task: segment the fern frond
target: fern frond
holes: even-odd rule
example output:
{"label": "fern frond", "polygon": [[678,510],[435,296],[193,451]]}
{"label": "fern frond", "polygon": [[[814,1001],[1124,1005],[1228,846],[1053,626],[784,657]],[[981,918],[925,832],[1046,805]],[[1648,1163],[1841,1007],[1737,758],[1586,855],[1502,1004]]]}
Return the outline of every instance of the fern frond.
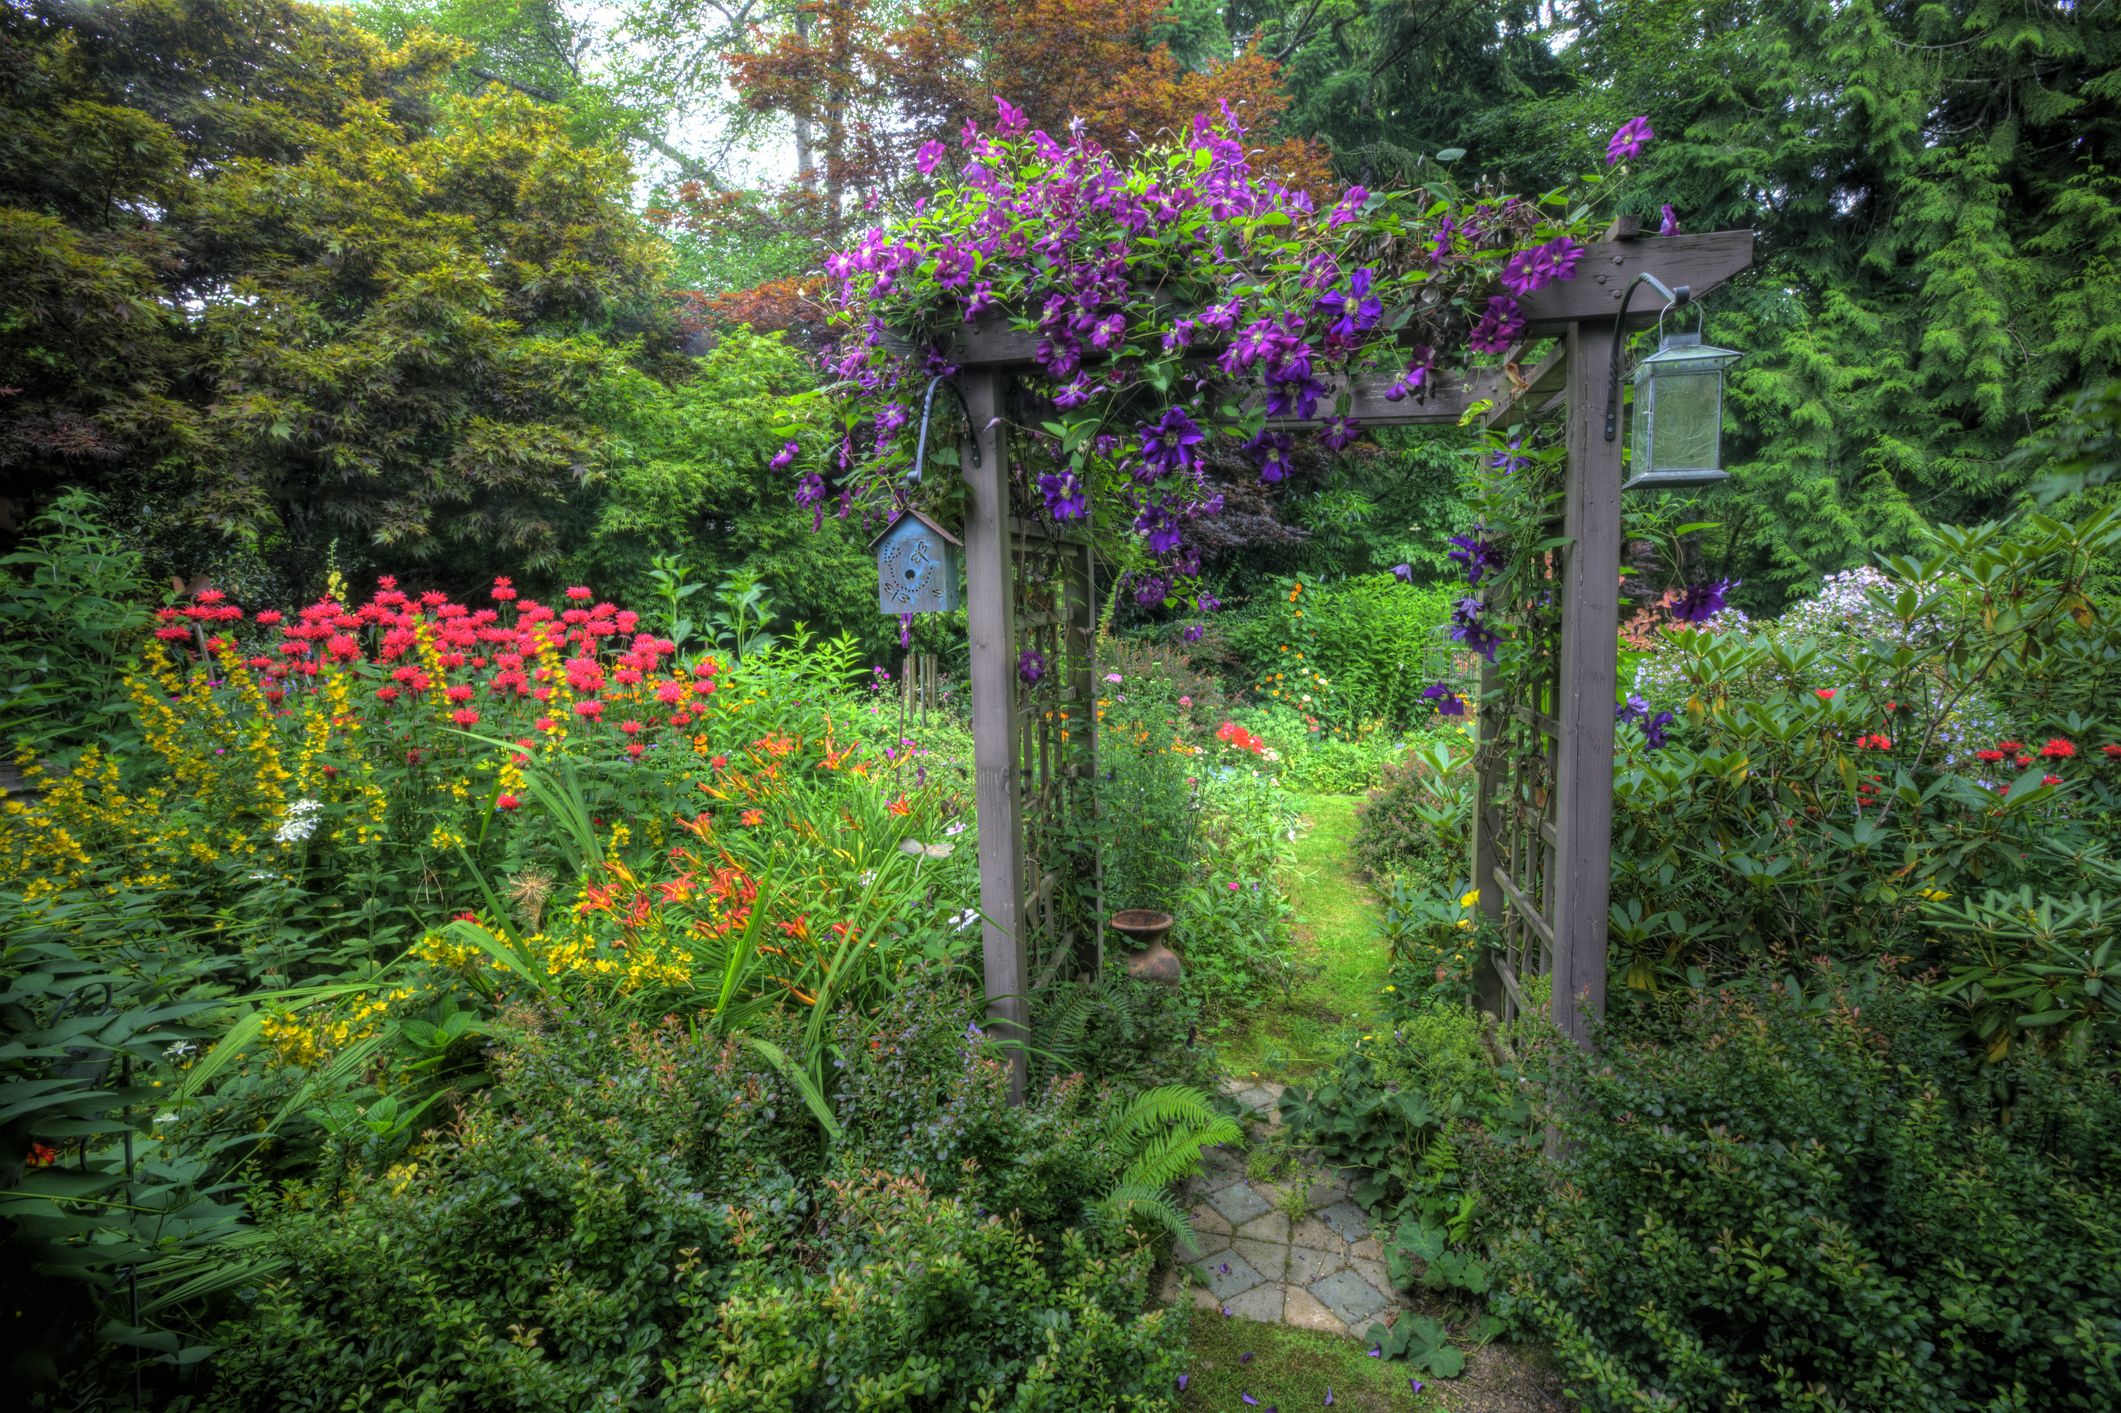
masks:
{"label": "fern frond", "polygon": [[1215,1109],[1208,1095],[1190,1086],[1174,1084],[1156,1087],[1139,1093],[1121,1114],[1117,1123],[1117,1136],[1123,1139],[1139,1139],[1157,1129],[1180,1125],[1204,1129],[1220,1123],[1235,1129],[1235,1125]]}
{"label": "fern frond", "polygon": [[1231,1142],[1241,1137],[1241,1128],[1232,1120],[1217,1115],[1209,1124],[1200,1127],[1182,1126],[1147,1137],[1130,1160],[1122,1181],[1131,1184],[1142,1184],[1160,1188],[1199,1171],[1203,1148],[1214,1144]]}
{"label": "fern frond", "polygon": [[1145,1224],[1166,1231],[1189,1252],[1198,1252],[1198,1247],[1189,1219],[1156,1187],[1123,1182],[1091,1205],[1092,1214],[1101,1220],[1121,1225]]}

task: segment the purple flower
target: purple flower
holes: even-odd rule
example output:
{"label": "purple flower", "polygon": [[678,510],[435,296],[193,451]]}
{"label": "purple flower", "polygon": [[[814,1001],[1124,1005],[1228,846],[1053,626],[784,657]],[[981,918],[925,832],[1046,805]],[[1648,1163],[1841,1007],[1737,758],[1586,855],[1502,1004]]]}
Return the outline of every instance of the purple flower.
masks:
{"label": "purple flower", "polygon": [[1271,430],[1263,430],[1243,444],[1241,449],[1255,458],[1258,464],[1260,481],[1264,484],[1276,483],[1285,478],[1292,468],[1289,460],[1294,440],[1287,434]]}
{"label": "purple flower", "polygon": [[1740,581],[1720,580],[1713,583],[1687,586],[1670,608],[1671,617],[1678,622],[1700,623],[1712,618],[1726,607],[1727,594]]}
{"label": "purple flower", "polygon": [[1523,331],[1526,325],[1517,301],[1506,295],[1490,296],[1486,308],[1469,335],[1468,344],[1475,352],[1500,353],[1507,351]]}
{"label": "purple flower", "polygon": [[910,631],[914,615],[902,612],[899,616],[900,630],[899,638],[901,649],[910,648]]}
{"label": "purple flower", "polygon": [[1390,572],[1403,583],[1411,584],[1414,576],[1411,563],[1403,562],[1392,567]]}
{"label": "purple flower", "polygon": [[1434,369],[1434,349],[1426,345],[1416,345],[1411,350],[1412,356],[1407,367],[1384,391],[1383,396],[1389,402],[1397,402],[1425,386]]}
{"label": "purple flower", "polygon": [[1240,1356],[1240,1364],[1245,1365],[1251,1363],[1255,1355],[1250,1351],[1243,1351]]}
{"label": "purple flower", "polygon": [[969,322],[994,305],[992,283],[987,281],[976,281],[970,295],[963,297],[964,303],[963,317]]}
{"label": "purple flower", "polygon": [[1291,417],[1301,420],[1308,420],[1313,416],[1318,402],[1328,389],[1305,371],[1297,375],[1268,383],[1265,408],[1269,417]]}
{"label": "purple flower", "polygon": [[1210,592],[1203,590],[1197,595],[1196,604],[1197,610],[1204,614],[1217,612],[1222,606],[1221,601]]}
{"label": "purple flower", "polygon": [[1461,228],[1451,216],[1447,215],[1441,219],[1432,237],[1426,261],[1433,268],[1439,266],[1452,255],[1454,237],[1461,233]]}
{"label": "purple flower", "polygon": [[1330,1386],[1326,1386],[1325,1395],[1323,1405],[1329,1407],[1334,1405],[1335,1400]]}
{"label": "purple flower", "polygon": [[1459,600],[1452,613],[1450,636],[1471,650],[1479,652],[1489,662],[1494,662],[1502,638],[1482,621],[1483,605],[1477,597],[1467,597]]}
{"label": "purple flower", "polygon": [[1468,586],[1477,586],[1485,572],[1502,567],[1501,543],[1485,538],[1483,526],[1476,524],[1468,535],[1449,537],[1448,541],[1454,548],[1448,552],[1448,557],[1464,566]]}
{"label": "purple flower", "polygon": [[1410,1377],[1409,1380],[1411,1391],[1418,1394],[1422,1390],[1423,1386],[1422,1382],[1415,1378]]}
{"label": "purple flower", "polygon": [[1606,154],[1606,161],[1608,165],[1636,157],[1647,143],[1655,137],[1647,116],[1637,116],[1624,123],[1610,138]]}
{"label": "purple flower", "polygon": [[1176,1383],[1177,1391],[1184,1392],[1189,1384],[1190,1378],[1189,1373],[1182,1373],[1177,1376]]}
{"label": "purple flower", "polygon": [[1346,290],[1333,290],[1317,302],[1316,309],[1320,319],[1331,321],[1328,334],[1351,342],[1358,334],[1371,328],[1377,323],[1383,312],[1382,302],[1370,293],[1374,272],[1365,266],[1351,274]]}
{"label": "purple flower", "polygon": [[1361,210],[1370,195],[1366,188],[1357,185],[1348,188],[1342,199],[1328,214],[1328,229],[1357,220]]}
{"label": "purple flower", "polygon": [[1087,518],[1088,511],[1087,491],[1073,471],[1056,474],[1042,474],[1038,480],[1038,488],[1044,499],[1048,514],[1057,522],[1065,522]]}
{"label": "purple flower", "polygon": [[1182,408],[1172,407],[1156,422],[1138,427],[1141,454],[1153,473],[1146,479],[1153,480],[1170,473],[1191,468],[1198,458],[1193,448],[1203,441],[1203,433]]}
{"label": "purple flower", "polygon": [[1218,1267],[1218,1274],[1223,1275],[1227,1275],[1231,1272],[1228,1262],[1221,1262]]}
{"label": "purple flower", "polygon": [[1669,202],[1660,206],[1661,221],[1658,232],[1659,236],[1676,236],[1680,234],[1680,225],[1674,208]]}
{"label": "purple flower", "polygon": [[1241,1401],[1248,1406],[1257,1406],[1259,1401],[1252,1395],[1248,1392],[1241,1392]]}
{"label": "purple flower", "polygon": [[1643,732],[1646,748],[1653,751],[1662,749],[1667,743],[1665,729],[1674,718],[1672,712],[1666,711],[1651,714],[1647,704],[1641,696],[1632,693],[1624,703],[1616,707],[1615,716],[1616,722],[1635,722]]}
{"label": "purple flower", "polygon": [[770,466],[776,471],[788,469],[793,463],[800,451],[799,442],[790,441],[770,460]]}
{"label": "purple flower", "polygon": [[1522,436],[1516,436],[1509,439],[1504,448],[1492,454],[1488,462],[1489,468],[1503,475],[1508,475],[1530,464],[1530,458],[1518,455],[1522,447]]}
{"label": "purple flower", "polygon": [[1329,450],[1341,451],[1361,438],[1362,431],[1356,419],[1344,416],[1327,417],[1321,428],[1321,441]]}
{"label": "purple flower", "polygon": [[945,154],[947,148],[939,141],[931,140],[924,143],[917,152],[916,165],[923,175],[931,174],[935,167]]}
{"label": "purple flower", "polygon": [[1186,626],[1182,631],[1182,639],[1188,643],[1198,643],[1204,635],[1204,626],[1195,622]]}
{"label": "purple flower", "polygon": [[994,101],[998,110],[997,135],[1005,137],[1013,136],[1028,129],[1028,121],[1023,111],[996,94]]}
{"label": "purple flower", "polygon": [[1168,599],[1170,592],[1170,583],[1167,578],[1159,575],[1152,575],[1141,578],[1134,593],[1135,602],[1139,605],[1146,607],[1161,605]]}
{"label": "purple flower", "polygon": [[1043,654],[1035,648],[1026,648],[1020,654],[1017,672],[1020,680],[1027,686],[1034,686],[1046,675],[1047,665]]}
{"label": "purple flower", "polygon": [[1557,281],[1572,279],[1585,248],[1567,236],[1562,236],[1537,247],[1517,251],[1510,257],[1500,277],[1501,283],[1516,296],[1525,297]]}
{"label": "purple flower", "polygon": [[1423,698],[1432,702],[1439,716],[1465,716],[1465,702],[1444,683],[1436,683],[1425,689],[1421,694]]}
{"label": "purple flower", "polygon": [[1177,550],[1182,540],[1182,525],[1163,502],[1149,502],[1144,505],[1134,523],[1135,530],[1144,537],[1150,552],[1159,555],[1168,555]]}

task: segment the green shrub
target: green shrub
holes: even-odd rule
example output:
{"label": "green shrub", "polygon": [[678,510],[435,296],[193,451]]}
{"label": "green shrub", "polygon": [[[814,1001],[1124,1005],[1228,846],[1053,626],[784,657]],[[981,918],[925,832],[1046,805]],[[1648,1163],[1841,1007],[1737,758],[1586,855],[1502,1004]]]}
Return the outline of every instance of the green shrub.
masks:
{"label": "green shrub", "polygon": [[41,755],[89,741],[104,731],[129,729],[126,704],[111,688],[120,669],[131,664],[154,621],[142,602],[149,591],[140,554],[118,546],[116,534],[102,521],[100,504],[84,490],[64,493],[33,521],[22,547],[0,559],[0,746],[12,751],[23,744]]}
{"label": "green shrub", "polygon": [[1434,709],[1419,694],[1447,670],[1449,644],[1443,633],[1454,595],[1448,588],[1406,586],[1389,574],[1374,574],[1323,584],[1281,580],[1276,594],[1229,616],[1223,626],[1257,704],[1286,706],[1316,721],[1324,733],[1353,734],[1362,723],[1380,720],[1395,728],[1432,718]]}
{"label": "green shrub", "polygon": [[1449,880],[1464,876],[1469,867],[1472,812],[1476,787],[1470,745],[1455,746],[1447,739],[1435,739],[1411,749],[1403,761],[1386,769],[1381,783],[1358,808],[1354,848],[1358,864],[1378,883],[1402,873],[1428,880]]}
{"label": "green shrub", "polygon": [[2101,1409],[2121,1403],[2121,1171],[2111,1139],[2121,1108],[2114,1075],[2067,1069],[2048,1057],[2024,1056],[1983,1077],[1960,1054],[1954,1025],[1931,996],[1888,975],[1822,972],[1800,986],[1750,983],[1653,1002],[1591,1057],[1554,1038],[1542,1048],[1563,1080],[1551,1116],[1562,1138],[1538,1202],[1495,1258],[1510,1280],[1502,1306],[1552,1339],[1583,1406],[1596,1409],[1755,1407],[1798,1409]]}
{"label": "green shrub", "polygon": [[672,1018],[651,1028],[590,1006],[528,1014],[494,1060],[494,1085],[396,1165],[288,1187],[264,1218],[285,1273],[257,1283],[244,1317],[226,1323],[210,1407],[336,1410],[348,1398],[431,1409],[748,1408],[964,1407],[999,1389],[1019,1408],[1162,1406],[1142,1391],[1170,1385],[1175,1331],[1164,1311],[1144,1312],[1152,1233],[1174,1220],[1159,1192],[1197,1162],[1200,1144],[1232,1136],[1197,1092],[1165,1089],[1134,1099],[1066,1077],[1010,1106],[1005,1051],[979,1031],[977,998],[915,971],[876,1015],[840,1015],[835,1135],[816,1123],[778,1069],[745,1044],[700,1035]]}

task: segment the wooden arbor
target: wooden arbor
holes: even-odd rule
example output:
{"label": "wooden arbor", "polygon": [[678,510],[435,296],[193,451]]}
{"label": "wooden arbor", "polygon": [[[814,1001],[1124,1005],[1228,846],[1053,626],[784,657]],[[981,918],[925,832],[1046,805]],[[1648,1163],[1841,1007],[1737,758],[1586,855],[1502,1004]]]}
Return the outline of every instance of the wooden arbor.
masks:
{"label": "wooden arbor", "polygon": [[[1559,643],[1545,645],[1555,670],[1521,699],[1482,712],[1472,872],[1485,911],[1505,940],[1482,974],[1482,1004],[1504,1014],[1522,1004],[1521,977],[1551,970],[1554,1020],[1581,1044],[1604,1007],[1616,690],[1622,439],[1605,437],[1604,422],[1624,292],[1643,273],[1701,297],[1751,264],[1752,236],[1746,230],[1664,238],[1636,236],[1632,223],[1620,223],[1587,249],[1573,280],[1548,286],[1524,301],[1525,345],[1558,339],[1553,351],[1520,378],[1485,369],[1464,386],[1437,388],[1423,400],[1386,401],[1384,377],[1357,378],[1350,392],[1350,414],[1366,426],[1479,421],[1490,428],[1566,420],[1566,487],[1558,588],[1561,601]],[[985,989],[996,1033],[1025,1037],[1032,976],[1026,954],[1025,798],[1039,780],[1026,752],[1022,727],[1013,547],[1028,529],[1011,511],[1012,475],[1004,410],[1010,372],[1032,366],[1037,334],[992,319],[955,336],[945,353],[959,368],[968,426],[960,460],[968,490],[964,536],[974,727]],[[1095,597],[1087,566],[1069,576],[1065,633],[1086,651]],[[1529,730],[1544,748],[1510,757],[1496,747],[1505,729]],[[1089,673],[1078,672],[1086,725],[1094,716]],[[1630,326],[1651,322],[1658,305],[1630,305]],[[1011,1092],[1022,1095],[1025,1059],[1018,1050]],[[1286,420],[1273,424],[1285,429],[1315,424]]]}

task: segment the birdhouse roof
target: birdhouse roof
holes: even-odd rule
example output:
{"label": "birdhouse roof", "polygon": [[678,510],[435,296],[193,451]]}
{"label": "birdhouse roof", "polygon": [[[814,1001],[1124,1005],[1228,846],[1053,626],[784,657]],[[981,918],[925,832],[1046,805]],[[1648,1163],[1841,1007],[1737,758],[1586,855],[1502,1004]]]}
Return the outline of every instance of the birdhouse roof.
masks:
{"label": "birdhouse roof", "polygon": [[933,531],[952,545],[962,548],[962,540],[925,513],[915,508],[908,508],[895,517],[871,543],[869,547],[872,551],[900,530],[909,519],[916,521]]}

